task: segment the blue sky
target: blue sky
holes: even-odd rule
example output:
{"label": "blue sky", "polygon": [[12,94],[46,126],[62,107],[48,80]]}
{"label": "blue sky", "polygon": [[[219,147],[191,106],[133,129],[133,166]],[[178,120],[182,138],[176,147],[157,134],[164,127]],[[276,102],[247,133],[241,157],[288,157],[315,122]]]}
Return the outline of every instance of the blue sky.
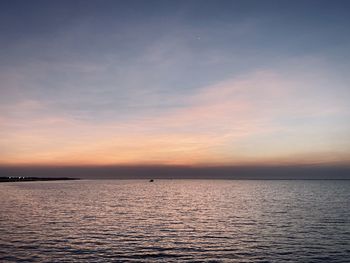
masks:
{"label": "blue sky", "polygon": [[315,163],[348,164],[350,160],[350,122],[349,89],[350,5],[348,1],[1,1],[0,6],[0,93],[0,163],[5,164],[83,164],[192,164],[196,165],[219,164]]}

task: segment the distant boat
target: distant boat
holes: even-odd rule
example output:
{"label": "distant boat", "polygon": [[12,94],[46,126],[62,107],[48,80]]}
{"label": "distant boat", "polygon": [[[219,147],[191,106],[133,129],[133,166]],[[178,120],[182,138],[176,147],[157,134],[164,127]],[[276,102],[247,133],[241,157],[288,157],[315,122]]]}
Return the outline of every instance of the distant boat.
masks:
{"label": "distant boat", "polygon": [[152,179],[150,179],[149,182],[154,182],[154,180]]}

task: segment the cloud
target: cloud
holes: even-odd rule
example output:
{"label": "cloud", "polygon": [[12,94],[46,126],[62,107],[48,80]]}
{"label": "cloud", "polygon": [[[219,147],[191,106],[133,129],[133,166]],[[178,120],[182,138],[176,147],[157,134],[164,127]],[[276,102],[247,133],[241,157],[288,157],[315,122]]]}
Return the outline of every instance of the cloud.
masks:
{"label": "cloud", "polygon": [[311,162],[327,162],[346,161],[349,155],[342,144],[348,141],[349,125],[340,124],[349,113],[346,108],[345,99],[331,93],[329,86],[324,84],[329,74],[322,75],[318,68],[305,73],[295,68],[287,68],[282,70],[262,70],[230,79],[198,89],[180,99],[183,105],[173,108],[168,108],[140,113],[136,116],[122,120],[111,119],[102,121],[78,119],[72,115],[52,110],[50,102],[44,103],[31,100],[24,100],[6,110],[11,114],[0,119],[2,126],[0,143],[2,147],[0,154],[2,163],[22,163],[135,164],[227,164],[277,162],[302,162],[302,158]]}

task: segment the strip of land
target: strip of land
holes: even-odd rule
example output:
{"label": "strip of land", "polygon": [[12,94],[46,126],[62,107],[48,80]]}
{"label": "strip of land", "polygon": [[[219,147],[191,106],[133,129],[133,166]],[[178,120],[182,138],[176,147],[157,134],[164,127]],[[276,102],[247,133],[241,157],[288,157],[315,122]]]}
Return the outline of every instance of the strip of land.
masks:
{"label": "strip of land", "polygon": [[59,181],[66,180],[79,180],[78,178],[60,177],[54,177],[50,178],[46,177],[0,177],[0,182],[15,182],[32,181],[54,181],[61,180]]}

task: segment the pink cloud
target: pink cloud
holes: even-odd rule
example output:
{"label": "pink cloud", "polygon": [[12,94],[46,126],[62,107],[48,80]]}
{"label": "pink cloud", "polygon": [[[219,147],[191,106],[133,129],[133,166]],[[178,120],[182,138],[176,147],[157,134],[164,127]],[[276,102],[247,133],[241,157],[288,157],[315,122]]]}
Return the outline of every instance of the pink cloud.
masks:
{"label": "pink cloud", "polygon": [[[252,162],[279,161],[284,156],[289,156],[290,160],[300,161],[295,155],[308,154],[301,148],[296,148],[293,140],[282,143],[274,137],[279,134],[289,134],[300,128],[288,123],[290,117],[313,117],[338,113],[341,108],[336,101],[313,98],[321,80],[308,79],[301,74],[288,76],[270,71],[260,71],[252,74],[224,81],[217,84],[202,88],[184,99],[185,106],[179,109],[142,115],[138,119],[119,122],[96,123],[76,120],[65,116],[56,115],[40,116],[32,116],[28,119],[21,121],[23,129],[7,133],[7,140],[0,143],[8,151],[0,153],[0,162],[63,163],[107,164],[129,163],[194,164],[231,164]],[[17,105],[17,111],[34,111],[47,107],[32,101],[28,101]],[[332,159],[323,145],[309,145],[323,154],[319,159],[323,162]],[[302,130],[303,137],[298,138],[300,144],[310,144],[309,135]],[[266,143],[254,143],[260,136],[266,137]],[[7,119],[3,117],[0,121],[4,123]],[[278,121],[283,117],[284,123]],[[18,119],[12,121],[18,124]],[[323,131],[315,131],[322,134]]]}

